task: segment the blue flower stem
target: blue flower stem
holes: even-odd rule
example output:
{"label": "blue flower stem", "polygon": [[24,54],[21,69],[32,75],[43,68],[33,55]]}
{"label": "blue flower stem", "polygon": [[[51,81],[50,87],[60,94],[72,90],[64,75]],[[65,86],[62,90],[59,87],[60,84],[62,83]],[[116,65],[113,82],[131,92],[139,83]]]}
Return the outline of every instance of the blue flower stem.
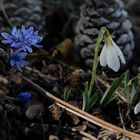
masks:
{"label": "blue flower stem", "polygon": [[106,38],[107,37],[110,36],[109,31],[104,27],[102,27],[99,32],[97,40],[96,39],[95,50],[94,57],[92,71],[92,75],[90,84],[88,92],[88,97],[90,100],[91,96],[91,95],[93,88],[96,76],[97,64],[98,54],[99,50],[99,46],[102,40],[104,33]]}

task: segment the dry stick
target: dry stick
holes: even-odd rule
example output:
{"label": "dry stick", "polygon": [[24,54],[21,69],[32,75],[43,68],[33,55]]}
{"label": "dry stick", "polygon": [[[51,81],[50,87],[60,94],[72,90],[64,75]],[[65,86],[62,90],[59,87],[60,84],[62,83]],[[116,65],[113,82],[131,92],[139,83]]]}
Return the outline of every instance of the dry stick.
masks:
{"label": "dry stick", "polygon": [[111,87],[109,83],[108,82],[103,80],[103,79],[96,75],[96,80],[98,81],[103,85],[108,88]]}
{"label": "dry stick", "polygon": [[121,111],[120,106],[118,103],[119,114],[121,122],[123,129],[126,129],[124,123]]}
{"label": "dry stick", "polygon": [[[97,140],[97,138],[96,138],[90,134],[86,132],[79,130],[75,128],[74,128],[60,127],[59,125],[60,128],[65,129],[68,131],[70,130],[70,132],[76,133],[77,132],[84,137],[89,138],[91,140]],[[47,124],[43,124],[43,126],[49,127],[49,125]],[[51,127],[57,128],[56,127],[58,127],[54,125]],[[54,127],[54,126],[55,126],[55,127]]]}
{"label": "dry stick", "polygon": [[[120,107],[119,103],[118,106],[120,119],[123,129],[125,129],[126,130],[123,119]],[[127,139],[126,138],[123,134],[123,140]]]}
{"label": "dry stick", "polygon": [[97,140],[97,138],[96,138],[90,134],[89,134],[86,132],[79,130],[75,129],[77,128],[72,128],[73,133],[74,132],[78,131],[81,135],[90,139],[91,140]]}
{"label": "dry stick", "polygon": [[24,77],[23,78],[24,80],[33,87],[40,92],[44,94],[51,99],[54,100],[57,104],[58,105],[64,109],[69,111],[74,114],[88,121],[101,127],[109,130],[112,131],[119,133],[121,133],[129,137],[133,138],[133,140],[140,140],[140,135],[137,134],[129,131],[127,130],[125,130],[116,126],[105,121],[100,119],[85,112],[79,109],[74,106],[69,104],[54,96],[53,95],[42,88],[41,87],[30,80]]}

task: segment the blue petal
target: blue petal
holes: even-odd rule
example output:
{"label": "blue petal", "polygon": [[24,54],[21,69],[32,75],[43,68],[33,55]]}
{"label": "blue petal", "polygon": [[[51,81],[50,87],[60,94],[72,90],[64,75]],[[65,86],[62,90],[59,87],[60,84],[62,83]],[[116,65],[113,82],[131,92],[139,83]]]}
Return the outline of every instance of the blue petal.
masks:
{"label": "blue petal", "polygon": [[21,72],[23,72],[23,71],[19,62],[17,62],[16,65],[17,69]]}
{"label": "blue petal", "polygon": [[26,26],[22,25],[21,29],[24,33],[26,31],[25,27]]}
{"label": "blue petal", "polygon": [[2,40],[3,45],[4,44],[8,44],[12,43],[12,40]]}
{"label": "blue petal", "polygon": [[22,33],[19,31],[18,36],[19,40],[22,41],[23,41],[24,38]]}
{"label": "blue petal", "polygon": [[[21,42],[16,43],[15,42],[11,44],[13,46],[14,45],[15,48],[21,48],[22,44]],[[13,45],[12,44],[13,44]]]}
{"label": "blue petal", "polygon": [[25,52],[23,52],[19,54],[20,58],[22,59],[26,57],[27,55],[27,53]]}
{"label": "blue petal", "polygon": [[38,36],[38,31],[37,31],[33,33],[35,34],[33,35]]}
{"label": "blue petal", "polygon": [[42,41],[42,38],[37,36],[32,36],[32,38],[30,38],[31,44],[34,45]]}
{"label": "blue petal", "polygon": [[38,42],[41,42],[43,38],[41,37],[39,37],[37,38]]}
{"label": "blue petal", "polygon": [[10,46],[13,48],[19,48],[20,46],[18,43],[14,42],[12,42]]}
{"label": "blue petal", "polygon": [[20,60],[20,64],[24,65],[25,66],[29,64],[30,63],[23,60]]}
{"label": "blue petal", "polygon": [[42,37],[38,36],[34,36],[35,39],[39,41],[42,41]]}
{"label": "blue petal", "polygon": [[19,39],[20,35],[21,34],[19,29],[17,29],[16,34],[13,36],[17,39]]}
{"label": "blue petal", "polygon": [[22,36],[26,35],[27,31],[23,25],[22,24],[21,33],[24,35]]}
{"label": "blue petal", "polygon": [[19,49],[15,51],[14,52],[13,54],[15,58],[16,55],[17,59],[19,58],[20,60],[20,50]]}
{"label": "blue petal", "polygon": [[28,46],[26,46],[26,48],[28,52],[32,52],[32,48]]}
{"label": "blue petal", "polygon": [[11,37],[8,33],[4,32],[0,34],[6,39],[11,39]]}
{"label": "blue petal", "polygon": [[17,35],[17,28],[14,26],[11,33],[13,35]]}
{"label": "blue petal", "polygon": [[28,32],[31,36],[33,34],[34,30],[33,26],[31,26],[28,30]]}
{"label": "blue petal", "polygon": [[30,39],[30,44],[33,45],[37,44],[39,42],[35,39]]}
{"label": "blue petal", "polygon": [[19,50],[22,50],[26,52],[27,51],[26,46],[21,47]]}
{"label": "blue petal", "polygon": [[44,46],[40,45],[37,44],[33,46],[37,47],[35,48],[42,48]]}
{"label": "blue petal", "polygon": [[10,61],[10,65],[13,66],[15,65],[15,62],[12,58]]}

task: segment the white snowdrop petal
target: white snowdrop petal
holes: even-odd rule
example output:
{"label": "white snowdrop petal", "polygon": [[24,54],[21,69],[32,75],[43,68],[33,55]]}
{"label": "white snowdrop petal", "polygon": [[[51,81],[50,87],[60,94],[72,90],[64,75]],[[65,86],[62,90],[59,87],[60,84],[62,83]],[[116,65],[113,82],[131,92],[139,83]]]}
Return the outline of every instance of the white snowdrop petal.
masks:
{"label": "white snowdrop petal", "polygon": [[120,69],[120,61],[115,49],[113,46],[107,46],[106,51],[106,56],[107,54],[106,59],[107,57],[107,63],[110,68],[116,72]]}
{"label": "white snowdrop petal", "polygon": [[138,102],[134,108],[134,114],[138,114],[140,111],[140,102]]}
{"label": "white snowdrop petal", "polygon": [[123,54],[119,47],[113,42],[114,45],[113,46],[116,50],[116,52],[118,55],[122,63],[125,64],[126,62]]}
{"label": "white snowdrop petal", "polygon": [[107,65],[106,56],[106,45],[104,45],[100,55],[100,59],[99,57],[100,61],[100,65],[105,67]]}
{"label": "white snowdrop petal", "polygon": [[106,37],[105,42],[105,44],[101,53],[100,58],[100,63],[103,67],[104,66],[108,65],[109,67],[110,68],[116,72],[120,69],[120,61],[124,64],[126,63],[125,59],[121,50],[120,49],[115,43],[112,39],[111,36],[107,36],[109,37]]}

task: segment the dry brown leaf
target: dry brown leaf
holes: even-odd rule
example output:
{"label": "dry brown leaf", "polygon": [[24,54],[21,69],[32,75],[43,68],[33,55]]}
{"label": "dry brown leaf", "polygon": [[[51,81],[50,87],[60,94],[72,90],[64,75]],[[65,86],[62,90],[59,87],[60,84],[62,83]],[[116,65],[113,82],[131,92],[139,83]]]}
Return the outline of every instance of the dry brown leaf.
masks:
{"label": "dry brown leaf", "polygon": [[51,111],[53,119],[55,120],[59,120],[62,115],[62,114],[65,110],[60,107],[55,103],[54,103],[50,106],[49,107],[50,112]]}
{"label": "dry brown leaf", "polygon": [[65,39],[64,41],[57,45],[59,46],[56,46],[56,51],[55,49],[52,55],[54,57],[56,57],[58,54],[59,53],[64,57],[62,58],[66,58],[66,59],[70,56],[74,45],[73,44],[72,40],[70,39]]}

